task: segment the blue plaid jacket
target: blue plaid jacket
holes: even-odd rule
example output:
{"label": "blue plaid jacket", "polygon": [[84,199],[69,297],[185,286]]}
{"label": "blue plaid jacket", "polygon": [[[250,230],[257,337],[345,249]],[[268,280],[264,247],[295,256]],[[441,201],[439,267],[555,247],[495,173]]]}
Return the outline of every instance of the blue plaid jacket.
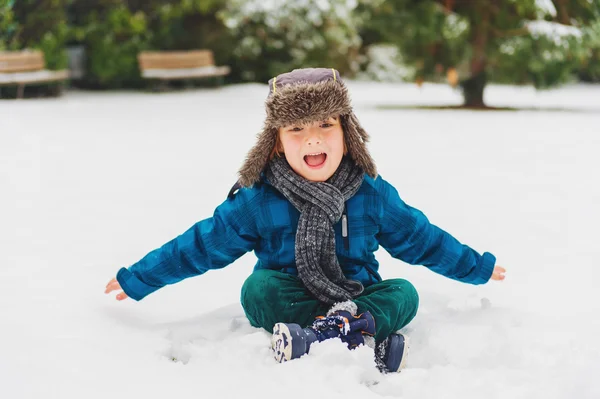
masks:
{"label": "blue plaid jacket", "polygon": [[[189,277],[200,275],[209,270],[223,268],[253,249],[258,259],[254,269],[272,269],[297,275],[295,264],[295,235],[300,214],[287,199],[264,180],[250,188],[242,188],[216,208],[213,216],[198,222],[183,234],[148,254],[138,262],[118,272],[117,279],[128,297],[138,300],[168,284],[173,284]],[[343,271],[347,278],[361,281],[366,286],[381,281],[374,253],[380,245],[394,257],[411,264],[419,264],[450,278],[472,284],[485,284],[491,276],[495,263],[495,257],[489,253],[480,254],[429,222],[422,212],[403,203],[394,187],[380,177],[373,179],[367,175],[358,191],[346,204],[347,234],[342,235],[342,219],[334,226],[336,237],[336,252]]]}

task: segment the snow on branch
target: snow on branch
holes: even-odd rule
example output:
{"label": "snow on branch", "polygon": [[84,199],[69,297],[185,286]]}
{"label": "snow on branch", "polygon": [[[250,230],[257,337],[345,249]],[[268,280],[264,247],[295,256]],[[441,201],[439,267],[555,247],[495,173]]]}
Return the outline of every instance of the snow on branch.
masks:
{"label": "snow on branch", "polygon": [[582,31],[576,27],[564,25],[559,23],[539,20],[537,21],[531,21],[526,23],[526,27],[534,37],[544,36],[554,41],[558,45],[562,44],[564,39],[570,37],[574,37],[578,38],[582,37]]}
{"label": "snow on branch", "polygon": [[[535,3],[536,7],[540,13],[545,14],[549,14],[554,17],[558,16],[557,15],[557,11],[552,1],[553,0],[535,0]],[[543,15],[542,15],[537,17],[543,17]]]}

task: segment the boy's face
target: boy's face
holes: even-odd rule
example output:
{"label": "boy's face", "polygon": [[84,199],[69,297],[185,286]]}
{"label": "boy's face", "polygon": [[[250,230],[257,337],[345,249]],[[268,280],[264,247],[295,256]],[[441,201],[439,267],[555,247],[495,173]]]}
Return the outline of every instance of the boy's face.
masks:
{"label": "boy's face", "polygon": [[326,120],[314,122],[307,125],[292,125],[281,127],[279,133],[283,153],[294,172],[310,181],[321,182],[325,181],[332,176],[340,164],[345,151],[343,131],[339,117],[331,117]]}

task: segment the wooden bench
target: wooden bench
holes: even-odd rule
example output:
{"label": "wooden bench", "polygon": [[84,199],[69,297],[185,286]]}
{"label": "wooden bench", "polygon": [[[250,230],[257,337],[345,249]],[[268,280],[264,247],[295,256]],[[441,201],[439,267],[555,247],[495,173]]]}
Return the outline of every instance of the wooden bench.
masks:
{"label": "wooden bench", "polygon": [[195,50],[193,51],[171,51],[149,52],[141,52],[138,56],[138,61],[142,77],[148,79],[155,79],[163,81],[183,79],[202,78],[215,77],[222,78],[231,72],[229,66],[215,66],[213,52],[209,50]]}
{"label": "wooden bench", "polygon": [[25,51],[14,51],[0,52],[0,86],[17,86],[17,98],[23,98],[25,86],[29,84],[44,83],[58,81],[63,81],[69,79],[69,74],[67,70],[55,71],[46,70],[44,56],[41,51],[23,50]]}

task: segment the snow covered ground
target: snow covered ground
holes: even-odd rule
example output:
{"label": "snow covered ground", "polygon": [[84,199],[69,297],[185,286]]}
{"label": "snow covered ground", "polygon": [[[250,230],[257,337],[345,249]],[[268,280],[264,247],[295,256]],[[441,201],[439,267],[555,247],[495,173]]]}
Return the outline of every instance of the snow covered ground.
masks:
{"label": "snow covered ground", "polygon": [[384,250],[378,253],[384,278],[407,277],[420,291],[421,307],[416,319],[405,329],[412,341],[407,369],[400,374],[381,376],[374,368],[370,348],[349,351],[332,340],[315,346],[308,357],[281,365],[271,360],[269,333],[250,327],[238,302],[241,285],[255,262],[250,253],[227,268],[167,287],[139,302],[118,302],[102,291],[121,265],[125,267],[211,213],[225,198],[243,158],[261,127],[266,85],[248,85],[161,94],[70,92],[60,99],[0,101],[0,398],[103,398],[108,397],[247,398],[282,397],[373,398],[381,396],[409,398],[600,398],[600,303],[598,299],[600,200],[600,87],[574,86],[539,94],[528,88],[490,87],[486,94],[489,105],[527,107],[525,112],[485,112],[380,108],[376,105],[460,104],[460,94],[445,86],[389,85],[353,82],[350,86],[359,119],[372,135],[371,150],[382,176],[395,185],[406,202],[424,211],[432,221],[479,251],[492,251],[507,270],[506,281],[477,287],[461,284],[391,258]]}

